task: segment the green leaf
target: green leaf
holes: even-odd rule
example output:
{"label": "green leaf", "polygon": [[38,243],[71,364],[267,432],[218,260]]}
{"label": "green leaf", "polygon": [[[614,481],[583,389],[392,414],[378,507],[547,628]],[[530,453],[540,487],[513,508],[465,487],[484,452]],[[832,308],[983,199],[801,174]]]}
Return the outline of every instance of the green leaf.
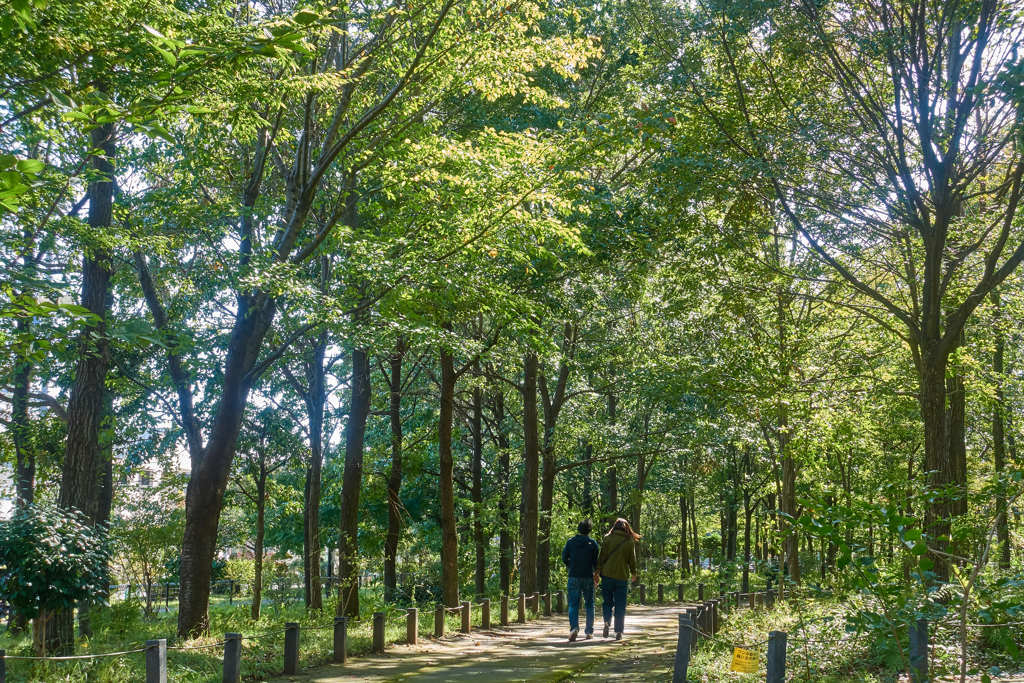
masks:
{"label": "green leaf", "polygon": [[25,159],[17,162],[17,169],[21,172],[34,175],[40,173],[45,168],[45,164],[41,161],[34,159]]}
{"label": "green leaf", "polygon": [[163,39],[167,38],[161,32],[151,26],[147,24],[143,23],[142,28],[152,35],[158,38]]}
{"label": "green leaf", "polygon": [[167,50],[155,45],[153,46],[160,54],[164,60],[169,66],[174,67],[177,65],[177,59],[174,54]]}
{"label": "green leaf", "polygon": [[318,14],[308,9],[302,9],[293,18],[295,22],[301,25],[309,25],[316,21],[320,18]]}

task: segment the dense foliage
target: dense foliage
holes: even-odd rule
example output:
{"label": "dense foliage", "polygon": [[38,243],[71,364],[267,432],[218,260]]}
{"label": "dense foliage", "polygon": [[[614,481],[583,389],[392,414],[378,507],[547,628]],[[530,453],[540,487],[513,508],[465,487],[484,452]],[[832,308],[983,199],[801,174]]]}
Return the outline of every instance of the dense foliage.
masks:
{"label": "dense foliage", "polygon": [[[947,627],[948,654],[936,665],[956,673],[1022,667],[1020,631],[998,625],[1024,621],[1023,342],[1024,65],[1021,8],[1003,0],[643,3],[450,0],[331,2],[20,0],[0,11],[0,53],[0,484],[11,520],[56,520],[53,506],[83,514],[75,539],[109,528],[111,554],[101,586],[64,576],[83,590],[44,607],[11,598],[10,639],[43,609],[52,610],[36,649],[69,654],[76,645],[72,619],[98,642],[142,618],[183,638],[327,610],[359,618],[380,607],[552,589],[565,581],[558,551],[583,516],[601,528],[622,515],[643,533],[641,571],[647,583],[716,582],[743,590],[767,580],[817,586],[821,622],[863,636],[864,667],[881,676],[906,669],[906,629],[922,615]],[[24,571],[5,554],[4,571]]]}

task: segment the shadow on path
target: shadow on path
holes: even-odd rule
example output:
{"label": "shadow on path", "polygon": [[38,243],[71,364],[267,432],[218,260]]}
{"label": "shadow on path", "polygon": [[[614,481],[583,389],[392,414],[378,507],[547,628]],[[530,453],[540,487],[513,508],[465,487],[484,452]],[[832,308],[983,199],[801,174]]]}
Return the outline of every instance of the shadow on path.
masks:
{"label": "shadow on path", "polygon": [[652,672],[635,670],[654,655],[674,652],[677,634],[677,616],[687,605],[631,606],[627,609],[626,630],[622,641],[601,638],[600,611],[595,639],[568,642],[568,619],[563,615],[540,619],[525,625],[515,625],[467,635],[454,635],[441,640],[425,639],[417,646],[391,645],[385,655],[352,658],[346,665],[331,665],[276,679],[279,683],[285,681],[303,681],[309,683],[333,683],[346,681],[398,681],[413,680],[427,682],[456,681],[472,678],[489,682],[594,680],[598,677],[625,680],[663,680],[664,673],[651,679]]}

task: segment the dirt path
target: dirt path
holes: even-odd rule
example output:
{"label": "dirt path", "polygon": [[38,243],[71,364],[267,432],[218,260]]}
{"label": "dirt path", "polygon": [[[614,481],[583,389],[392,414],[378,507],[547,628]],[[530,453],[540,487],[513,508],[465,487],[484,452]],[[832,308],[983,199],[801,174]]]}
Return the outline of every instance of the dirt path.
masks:
{"label": "dirt path", "polygon": [[528,624],[450,637],[441,640],[425,639],[417,646],[391,645],[385,655],[353,658],[345,665],[330,665],[276,681],[303,681],[309,683],[336,683],[352,681],[457,681],[472,678],[490,683],[521,681],[590,681],[594,680],[663,681],[671,667],[677,634],[677,616],[685,606],[630,606],[627,612],[626,629],[623,642],[601,638],[599,611],[595,639],[567,643],[568,623],[564,615],[538,620]]}

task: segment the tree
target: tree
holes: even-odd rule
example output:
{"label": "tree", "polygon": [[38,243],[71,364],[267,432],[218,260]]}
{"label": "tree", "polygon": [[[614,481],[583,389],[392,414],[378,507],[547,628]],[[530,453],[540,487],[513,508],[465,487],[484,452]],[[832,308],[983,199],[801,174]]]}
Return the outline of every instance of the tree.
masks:
{"label": "tree", "polygon": [[139,482],[121,487],[117,503],[117,513],[112,520],[110,530],[113,563],[121,575],[129,578],[129,583],[138,583],[145,588],[145,613],[150,616],[153,611],[153,584],[162,577],[168,562],[175,558],[181,535],[183,518],[182,477],[170,471],[164,471],[154,486],[146,486]]}
{"label": "tree", "polygon": [[[711,87],[715,95],[693,97],[694,105],[713,122],[739,158],[764,166],[755,174],[764,195],[777,203],[806,247],[863,298],[858,310],[892,329],[911,350],[918,383],[918,400],[925,433],[925,474],[935,496],[924,512],[931,553],[926,565],[941,579],[949,578],[950,522],[965,494],[963,450],[951,446],[947,414],[949,358],[962,340],[967,321],[989,294],[1024,260],[1024,243],[1015,219],[1024,186],[1024,158],[1016,141],[1015,46],[1022,30],[1009,4],[989,0],[961,5],[888,1],[880,3],[806,3],[766,14],[752,7],[728,20],[716,10],[701,15],[701,32],[717,50],[712,71],[705,70],[700,87]],[[774,39],[764,42],[753,37],[770,20]],[[813,75],[798,65],[810,59],[818,66]],[[764,130],[783,143],[769,146]],[[799,109],[787,106],[797,98],[804,103]]]}
{"label": "tree", "polygon": [[19,508],[9,520],[0,522],[0,596],[23,614],[34,620],[34,649],[38,655],[65,654],[73,648],[73,642],[53,636],[53,631],[47,629],[47,622],[56,611],[70,610],[81,601],[94,599],[105,594],[107,551],[105,534],[80,512],[66,510],[47,505],[34,505]]}
{"label": "tree", "polygon": [[235,479],[235,486],[254,506],[256,514],[253,549],[254,557],[254,575],[250,616],[254,620],[259,620],[262,602],[263,566],[265,553],[264,544],[266,528],[266,510],[268,487],[275,472],[294,460],[299,450],[299,440],[290,421],[277,415],[271,409],[264,409],[257,415],[246,421],[246,430],[241,437],[239,446],[242,456],[240,466],[243,476]]}

